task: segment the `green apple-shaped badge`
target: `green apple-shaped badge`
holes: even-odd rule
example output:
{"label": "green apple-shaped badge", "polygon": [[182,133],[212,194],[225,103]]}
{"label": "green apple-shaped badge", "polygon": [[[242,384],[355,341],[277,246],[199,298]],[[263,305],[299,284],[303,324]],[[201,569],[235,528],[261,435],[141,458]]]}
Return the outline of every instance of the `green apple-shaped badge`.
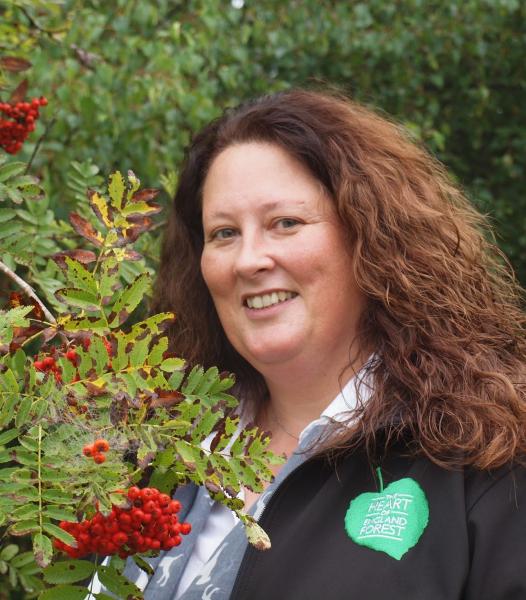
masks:
{"label": "green apple-shaped badge", "polygon": [[416,545],[428,523],[429,515],[429,509],[426,495],[418,483],[411,478],[404,478],[393,482],[384,489],[380,472],[379,475],[381,489],[378,493],[362,493],[351,501],[345,517],[345,529],[350,538],[356,543],[377,551],[381,551],[398,560],[411,548]]}

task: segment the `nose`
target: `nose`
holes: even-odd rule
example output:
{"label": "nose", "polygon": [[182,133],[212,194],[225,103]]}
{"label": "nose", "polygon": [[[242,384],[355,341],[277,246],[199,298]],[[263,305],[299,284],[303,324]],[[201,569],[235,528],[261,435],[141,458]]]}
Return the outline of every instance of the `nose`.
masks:
{"label": "nose", "polygon": [[236,275],[246,278],[252,278],[260,274],[273,268],[274,262],[268,242],[260,232],[251,232],[245,231],[241,237],[234,263],[234,270]]}

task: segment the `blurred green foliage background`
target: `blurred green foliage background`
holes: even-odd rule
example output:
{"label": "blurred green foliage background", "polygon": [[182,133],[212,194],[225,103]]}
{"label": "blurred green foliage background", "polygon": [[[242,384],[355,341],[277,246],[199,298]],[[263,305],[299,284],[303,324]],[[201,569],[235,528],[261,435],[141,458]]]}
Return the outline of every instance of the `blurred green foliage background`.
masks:
{"label": "blurred green foliage background", "polygon": [[[385,112],[406,125],[447,166],[482,211],[490,214],[498,232],[498,243],[509,256],[521,281],[526,284],[526,197],[525,193],[526,135],[526,2],[519,0],[267,0],[62,0],[0,0],[0,56],[13,55],[29,59],[33,66],[22,74],[0,73],[0,100],[25,76],[29,81],[29,96],[44,94],[50,100],[38,127],[19,157],[28,160],[47,125],[48,131],[33,163],[33,171],[42,175],[55,215],[64,216],[81,201],[83,186],[100,184],[100,174],[132,168],[148,187],[164,186],[167,198],[173,191],[183,151],[193,132],[227,107],[254,95],[295,86],[329,85]],[[150,235],[150,260],[155,263],[157,235]]]}

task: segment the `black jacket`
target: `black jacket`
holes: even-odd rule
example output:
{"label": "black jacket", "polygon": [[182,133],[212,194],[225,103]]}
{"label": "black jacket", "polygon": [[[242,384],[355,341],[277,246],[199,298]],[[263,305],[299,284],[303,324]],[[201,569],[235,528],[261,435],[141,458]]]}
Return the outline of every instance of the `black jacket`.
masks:
{"label": "black jacket", "polygon": [[[526,600],[526,469],[518,466],[485,472],[470,469],[453,471],[440,468],[424,458],[408,458],[396,453],[380,465],[385,489],[394,481],[410,478],[420,486],[426,496],[429,514],[427,524],[417,542],[399,560],[384,552],[358,544],[348,535],[344,522],[351,500],[365,492],[375,492],[381,498],[385,498],[389,489],[380,495],[378,475],[362,453],[355,453],[331,462],[323,458],[310,459],[291,473],[274,494],[259,521],[272,540],[272,548],[264,553],[249,547],[246,552],[231,595],[232,600]],[[382,502],[383,525],[372,531],[381,547],[383,533],[400,532],[384,522],[399,524],[388,510],[392,504]]]}

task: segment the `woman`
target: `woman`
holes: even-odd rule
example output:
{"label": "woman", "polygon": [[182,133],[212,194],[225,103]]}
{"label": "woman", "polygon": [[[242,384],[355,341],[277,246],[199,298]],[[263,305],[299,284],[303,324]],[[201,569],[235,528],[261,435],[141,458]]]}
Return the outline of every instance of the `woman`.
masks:
{"label": "woman", "polygon": [[290,458],[260,498],[245,489],[244,501],[273,540],[267,553],[247,547],[240,527],[224,508],[213,505],[203,490],[182,489],[194,530],[187,548],[162,556],[146,589],[146,598],[285,599],[497,600],[526,598],[526,420],[524,379],[525,319],[520,306],[520,292],[497,249],[486,240],[487,225],[448,178],[442,167],[392,123],[364,108],[337,96],[297,90],[262,98],[227,112],[197,135],[188,152],[164,243],[155,310],[174,310],[179,317],[171,333],[174,349],[193,363],[218,366],[236,373],[244,413],[273,434],[271,449]]}

